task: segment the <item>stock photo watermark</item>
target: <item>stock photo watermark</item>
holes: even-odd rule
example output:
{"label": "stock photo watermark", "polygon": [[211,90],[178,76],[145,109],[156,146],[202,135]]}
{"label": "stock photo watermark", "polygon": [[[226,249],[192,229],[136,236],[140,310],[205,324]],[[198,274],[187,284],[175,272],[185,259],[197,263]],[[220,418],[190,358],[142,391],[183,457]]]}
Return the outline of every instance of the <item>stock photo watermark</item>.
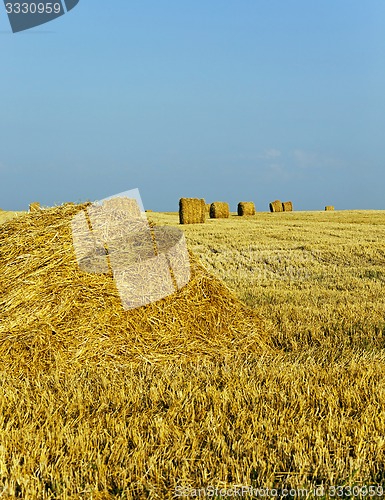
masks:
{"label": "stock photo watermark", "polygon": [[12,32],[15,33],[24,31],[52,21],[70,11],[79,4],[79,0],[58,0],[52,1],[42,0],[38,1],[30,0],[20,1],[8,0],[4,0],[5,9],[11,26]]}
{"label": "stock photo watermark", "polygon": [[190,281],[190,263],[185,236],[180,229],[172,227],[151,227],[146,217],[138,188],[102,200],[94,203],[75,215],[71,222],[73,244],[78,265],[82,271],[92,274],[107,274],[112,275],[120,297],[124,310],[134,309],[157,301],[170,295],[184,287]]}
{"label": "stock photo watermark", "polygon": [[294,488],[282,486],[274,488],[262,487],[257,487],[245,485],[236,485],[229,487],[218,487],[209,485],[205,487],[195,488],[191,486],[184,486],[180,485],[175,488],[173,498],[211,498],[219,500],[226,498],[260,499],[263,498],[281,498],[293,499],[300,498],[304,499],[317,498],[367,498],[383,497],[385,492],[381,485],[357,485],[351,486],[347,485],[335,486],[332,485],[328,486],[320,485],[308,488]]}

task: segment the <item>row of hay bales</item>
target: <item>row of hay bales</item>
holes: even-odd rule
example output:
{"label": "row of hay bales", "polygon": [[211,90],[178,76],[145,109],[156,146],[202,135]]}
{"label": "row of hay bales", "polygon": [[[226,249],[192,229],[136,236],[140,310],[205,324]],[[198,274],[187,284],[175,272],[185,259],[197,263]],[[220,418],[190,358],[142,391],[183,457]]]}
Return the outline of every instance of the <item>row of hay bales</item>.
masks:
{"label": "row of hay bales", "polygon": [[204,223],[208,215],[211,218],[228,218],[230,214],[229,204],[226,202],[215,202],[207,205],[204,199],[192,198],[181,198],[179,201],[179,216],[180,224],[185,224]]}
{"label": "row of hay bales", "polygon": [[[192,198],[181,198],[179,201],[179,216],[180,224],[185,224],[204,223],[207,216],[214,219],[223,218],[229,218],[230,212],[229,204],[226,202],[214,202],[207,205],[204,199]],[[255,215],[256,213],[254,202],[240,202],[238,205],[238,215],[240,216]]]}
{"label": "row of hay bales", "polygon": [[[180,224],[187,224],[204,223],[207,216],[214,219],[221,218],[228,218],[230,213],[228,202],[215,202],[207,205],[204,199],[192,198],[181,198],[179,201],[179,216]],[[293,204],[291,201],[283,202],[276,200],[269,204],[270,212],[289,212],[293,211]],[[255,206],[253,202],[239,202],[237,209],[238,216],[252,216],[256,214]],[[330,211],[334,210],[334,206],[325,206],[325,211]]]}
{"label": "row of hay bales", "polygon": [[[275,200],[269,204],[270,212],[289,212],[293,211],[293,204],[291,201],[283,202],[279,201],[281,200]],[[325,206],[325,211],[334,211],[334,206],[328,205],[329,206]]]}

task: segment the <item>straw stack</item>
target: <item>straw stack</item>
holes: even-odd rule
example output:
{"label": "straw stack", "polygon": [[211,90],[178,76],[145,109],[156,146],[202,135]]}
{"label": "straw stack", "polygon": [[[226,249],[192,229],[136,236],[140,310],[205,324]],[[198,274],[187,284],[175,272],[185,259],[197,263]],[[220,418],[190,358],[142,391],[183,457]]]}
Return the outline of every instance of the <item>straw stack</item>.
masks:
{"label": "straw stack", "polygon": [[3,224],[0,233],[0,284],[2,296],[0,331],[0,369],[16,374],[25,371],[38,372],[45,368],[55,367],[55,362],[67,367],[72,365],[81,366],[85,363],[101,366],[121,367],[125,365],[188,360],[223,356],[227,353],[261,352],[269,343],[256,313],[239,302],[222,283],[212,276],[190,254],[191,274],[189,283],[170,296],[145,306],[124,311],[113,275],[88,273],[79,268],[72,241],[71,221],[86,205],[56,207],[15,218]]}
{"label": "straw stack", "polygon": [[252,216],[256,214],[256,211],[255,206],[253,202],[239,202],[238,205],[237,212],[238,210],[238,216]]}
{"label": "straw stack", "polygon": [[206,219],[206,204],[204,199],[192,198],[181,198],[179,202],[179,216],[180,224],[189,224],[204,223]]}
{"label": "straw stack", "polygon": [[334,206],[332,206],[328,205],[330,206],[325,206],[325,211],[334,211]]}
{"label": "straw stack", "polygon": [[210,218],[229,218],[230,211],[229,210],[229,204],[226,202],[212,202],[210,206]]}

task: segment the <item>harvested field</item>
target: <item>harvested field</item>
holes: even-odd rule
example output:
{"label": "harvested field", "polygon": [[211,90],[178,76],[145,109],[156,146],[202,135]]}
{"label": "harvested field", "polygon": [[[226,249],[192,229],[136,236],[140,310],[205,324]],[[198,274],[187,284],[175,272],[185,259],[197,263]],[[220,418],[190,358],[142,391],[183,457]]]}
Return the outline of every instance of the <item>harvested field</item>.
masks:
{"label": "harvested field", "polygon": [[[385,305],[383,300],[385,253],[385,212],[336,212],[332,219],[323,212],[294,212],[288,217],[273,218],[266,212],[251,220],[232,215],[227,220],[208,220],[205,225],[183,225],[191,256],[193,275],[189,284],[173,296],[138,310],[122,311],[111,275],[89,275],[78,270],[70,239],[69,220],[81,207],[62,207],[17,217],[0,227],[0,275],[2,283],[0,336],[1,370],[0,460],[3,490],[9,498],[172,498],[179,486],[228,488],[241,484],[268,487],[384,483],[385,384]],[[153,213],[149,216],[153,224],[179,227],[178,214]]]}

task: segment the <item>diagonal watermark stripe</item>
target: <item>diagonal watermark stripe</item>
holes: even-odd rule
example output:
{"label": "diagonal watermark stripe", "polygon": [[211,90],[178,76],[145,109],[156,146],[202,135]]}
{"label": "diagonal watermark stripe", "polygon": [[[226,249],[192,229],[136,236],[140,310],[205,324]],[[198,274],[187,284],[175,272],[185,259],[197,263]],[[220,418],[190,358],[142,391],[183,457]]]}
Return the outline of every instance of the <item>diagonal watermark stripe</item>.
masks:
{"label": "diagonal watermark stripe", "polygon": [[184,233],[180,229],[171,227],[150,227],[145,214],[138,190],[131,190],[95,203],[74,216],[71,223],[74,249],[79,268],[84,272],[96,274],[112,274],[124,309],[128,310],[146,305],[164,298],[185,286],[190,281],[190,262]]}

